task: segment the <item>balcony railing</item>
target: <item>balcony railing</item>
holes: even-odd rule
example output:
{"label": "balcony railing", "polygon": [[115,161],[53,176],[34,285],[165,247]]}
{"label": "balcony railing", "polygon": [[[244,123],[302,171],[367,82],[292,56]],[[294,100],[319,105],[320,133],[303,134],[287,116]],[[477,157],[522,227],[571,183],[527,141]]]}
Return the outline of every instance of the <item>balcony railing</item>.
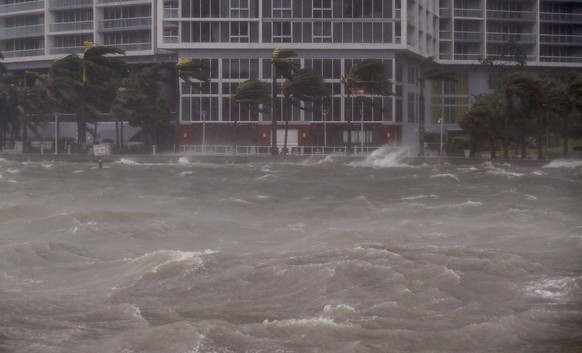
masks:
{"label": "balcony railing", "polygon": [[451,31],[444,30],[440,30],[442,31],[439,31],[439,39],[442,40],[450,40],[452,39],[452,35]]}
{"label": "balcony railing", "polygon": [[79,54],[83,53],[85,48],[82,46],[78,46],[74,47],[61,47],[51,48],[50,50],[50,54],[53,55],[62,55],[75,54]]}
{"label": "balcony railing", "polygon": [[127,52],[128,51],[138,51],[151,50],[152,48],[152,43],[127,43],[123,44],[112,44],[104,45],[110,47],[115,47]]}
{"label": "balcony railing", "polygon": [[44,0],[39,1],[34,1],[18,3],[2,5],[0,5],[0,15],[5,14],[16,12],[26,11],[40,9],[44,9],[45,4]]}
{"label": "balcony railing", "polygon": [[179,18],[179,9],[177,8],[165,8],[163,14],[164,12],[164,18]]}
{"label": "balcony railing", "polygon": [[582,57],[561,56],[540,56],[540,61],[543,62],[547,62],[566,63],[582,63]]}
{"label": "balcony railing", "polygon": [[513,33],[496,33],[488,32],[487,35],[487,40],[494,42],[501,42],[506,43],[512,41],[523,43],[535,43],[535,37],[533,34]]}
{"label": "balcony railing", "polygon": [[454,59],[457,60],[478,60],[482,58],[482,55],[480,54],[465,54],[455,53],[454,55]]}
{"label": "balcony railing", "polygon": [[455,9],[454,12],[455,16],[458,17],[479,18],[483,18],[483,10],[479,9]]}
{"label": "balcony railing", "polygon": [[582,44],[582,35],[560,35],[544,34],[540,34],[540,43],[545,44]]}
{"label": "balcony railing", "polygon": [[582,23],[582,14],[578,14],[556,13],[550,13],[540,12],[540,21],[545,22],[558,22],[573,23],[577,24]]}
{"label": "balcony railing", "polygon": [[482,41],[483,36],[481,32],[480,32],[458,31],[460,32],[455,32],[454,35],[455,40],[464,41],[469,41],[473,42],[478,41]]}
{"label": "balcony railing", "polygon": [[450,8],[440,8],[439,11],[439,17],[444,18],[451,18],[452,16],[452,9]]}
{"label": "balcony railing", "polygon": [[46,49],[42,48],[40,49],[29,49],[23,50],[7,51],[3,51],[2,54],[3,54],[5,58],[25,57],[36,56],[40,56],[44,55]]}
{"label": "balcony railing", "polygon": [[89,7],[93,5],[93,0],[50,0],[49,4],[51,9],[58,8],[70,8],[85,7]]}
{"label": "balcony railing", "polygon": [[510,11],[492,10],[488,10],[487,15],[488,19],[496,19],[519,20],[535,20],[535,13],[531,12],[519,11]]}
{"label": "balcony railing", "polygon": [[82,21],[78,22],[67,22],[50,24],[50,31],[52,32],[71,31],[88,30],[92,30],[94,25],[93,21]]}
{"label": "balcony railing", "polygon": [[0,38],[6,39],[10,38],[29,37],[27,36],[44,35],[44,30],[45,24],[39,24],[41,25],[25,26],[5,28],[0,28]]}
{"label": "balcony railing", "polygon": [[[121,2],[122,3],[140,2],[145,2],[142,0],[98,0],[98,4],[105,4]],[[150,3],[153,0],[149,0]]]}
{"label": "balcony railing", "polygon": [[163,43],[171,44],[174,43],[179,43],[179,37],[177,36],[164,36],[163,39]]}
{"label": "balcony railing", "polygon": [[103,20],[99,21],[99,28],[102,29],[115,29],[115,30],[127,28],[147,28],[151,27],[152,21],[151,17],[141,17],[137,18],[129,18],[113,19]]}

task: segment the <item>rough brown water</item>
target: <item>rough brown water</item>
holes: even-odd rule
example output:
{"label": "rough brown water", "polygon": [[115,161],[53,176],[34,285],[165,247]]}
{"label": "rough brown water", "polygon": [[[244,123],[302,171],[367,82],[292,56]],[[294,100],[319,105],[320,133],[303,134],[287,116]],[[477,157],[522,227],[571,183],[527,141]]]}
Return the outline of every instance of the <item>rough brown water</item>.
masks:
{"label": "rough brown water", "polygon": [[350,163],[332,158],[312,163],[284,163],[202,164],[182,158],[179,163],[144,164],[127,160],[106,164],[103,169],[87,163],[0,161],[0,352],[173,352],[561,352],[582,352],[582,161],[555,161],[541,167],[488,162],[469,165],[405,165],[395,155],[377,156]]}

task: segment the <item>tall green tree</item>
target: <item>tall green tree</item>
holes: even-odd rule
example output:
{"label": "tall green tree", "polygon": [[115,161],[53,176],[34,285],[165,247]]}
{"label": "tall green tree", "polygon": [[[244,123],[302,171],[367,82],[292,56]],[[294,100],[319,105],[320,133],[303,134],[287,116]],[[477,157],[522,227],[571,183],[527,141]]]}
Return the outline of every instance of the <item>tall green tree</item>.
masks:
{"label": "tall green tree", "polygon": [[569,153],[568,140],[576,129],[582,126],[582,74],[573,71],[568,73],[565,79],[564,85],[566,101],[565,104],[566,109],[565,110],[556,121],[560,122],[558,130],[562,139],[563,153],[566,157]]}
{"label": "tall green tree", "polygon": [[[298,107],[299,109],[306,110],[306,103],[310,103],[310,105],[321,102],[323,98],[328,97],[330,92],[320,73],[309,69],[301,69],[293,73],[291,79],[285,81],[282,88],[282,92],[284,96],[284,101],[292,107]],[[288,130],[289,120],[289,110],[284,108],[285,133],[283,151],[287,151]]]}
{"label": "tall green tree", "polygon": [[428,57],[423,60],[420,65],[418,78],[419,92],[419,115],[418,122],[419,144],[419,156],[424,156],[425,154],[424,148],[425,136],[425,86],[427,81],[455,81],[455,72],[443,67],[437,63],[433,57]]}
{"label": "tall green tree", "polygon": [[486,138],[488,141],[491,158],[496,158],[496,142],[502,135],[504,127],[504,119],[506,115],[505,108],[506,110],[503,92],[498,91],[492,93],[479,96],[461,122],[461,126],[469,133],[470,139],[470,151],[472,158],[475,154],[475,150],[479,139]]}
{"label": "tall green tree", "polygon": [[373,98],[376,96],[387,96],[392,95],[392,81],[386,77],[386,68],[382,60],[376,59],[366,59],[353,64],[348,73],[342,77],[341,82],[344,86],[346,94],[346,121],[348,125],[348,135],[347,150],[351,154],[352,143],[351,130],[352,132],[353,110],[353,97],[356,96],[362,104],[368,105],[380,109],[375,103]]}
{"label": "tall green tree", "polygon": [[277,48],[272,52],[271,65],[271,71],[272,78],[271,87],[272,101],[271,110],[272,112],[271,117],[272,121],[271,130],[271,152],[274,156],[278,154],[277,139],[277,122],[279,118],[280,111],[280,107],[278,95],[280,91],[278,83],[278,78],[281,78],[289,80],[292,78],[294,72],[300,69],[298,62],[295,59],[297,56],[296,52],[287,49]]}

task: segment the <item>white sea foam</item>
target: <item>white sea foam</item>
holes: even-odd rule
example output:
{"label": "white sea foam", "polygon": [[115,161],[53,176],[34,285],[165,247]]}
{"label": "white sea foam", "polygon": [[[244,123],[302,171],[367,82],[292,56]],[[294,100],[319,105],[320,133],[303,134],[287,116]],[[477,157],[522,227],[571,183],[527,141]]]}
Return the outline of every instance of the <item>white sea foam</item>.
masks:
{"label": "white sea foam", "polygon": [[408,149],[399,149],[395,150],[388,146],[383,146],[370,154],[364,161],[354,162],[347,164],[351,166],[362,167],[375,167],[379,168],[402,167],[411,167],[408,165],[403,163],[404,159],[408,157],[409,152]]}
{"label": "white sea foam", "polygon": [[190,162],[188,158],[186,157],[180,157],[178,160],[178,164],[190,164]]}
{"label": "white sea foam", "polygon": [[443,173],[445,174],[441,174],[431,175],[430,178],[450,178],[456,180],[458,182],[460,181],[458,177],[456,175],[448,173]]}
{"label": "white sea foam", "polygon": [[416,195],[418,196],[413,196],[400,198],[400,200],[405,200],[403,201],[411,200],[415,200],[427,198],[437,198],[440,196],[436,195]]}
{"label": "white sea foam", "polygon": [[555,160],[551,162],[547,165],[543,166],[543,168],[575,168],[582,167],[582,160],[567,160],[561,159],[563,160]]}
{"label": "white sea foam", "polygon": [[137,162],[130,159],[125,158],[121,158],[120,160],[115,163],[117,163],[126,165],[130,165],[134,166],[141,165],[141,164]]}
{"label": "white sea foam", "polygon": [[181,176],[194,174],[193,173],[192,171],[185,171],[178,174]]}
{"label": "white sea foam", "polygon": [[546,279],[536,282],[530,282],[525,288],[526,295],[539,297],[555,301],[561,301],[572,291],[579,288],[575,278],[561,278],[557,279]]}

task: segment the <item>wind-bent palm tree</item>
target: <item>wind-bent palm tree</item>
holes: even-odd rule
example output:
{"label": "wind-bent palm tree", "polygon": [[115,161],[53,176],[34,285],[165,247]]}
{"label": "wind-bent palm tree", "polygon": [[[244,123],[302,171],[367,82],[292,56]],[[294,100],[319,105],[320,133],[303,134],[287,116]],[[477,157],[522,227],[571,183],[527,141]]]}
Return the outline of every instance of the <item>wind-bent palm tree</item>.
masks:
{"label": "wind-bent palm tree", "polygon": [[419,156],[424,156],[425,154],[424,148],[425,134],[425,96],[424,92],[425,88],[425,83],[428,81],[455,81],[455,73],[452,71],[442,67],[436,63],[434,57],[428,57],[421,61],[418,79],[419,89],[419,113],[418,122],[419,144]]}
{"label": "wind-bent palm tree", "polygon": [[[127,71],[127,67],[119,55],[125,55],[125,52],[119,48],[106,46],[99,46],[94,43],[85,43],[85,50],[81,60],[82,70],[82,83],[81,106],[78,112],[79,142],[83,148],[86,141],[86,122],[90,119],[96,122],[99,111],[108,111],[112,100],[114,99],[117,88],[122,77],[126,75]],[[97,134],[97,126],[95,122],[95,129],[94,134]]]}
{"label": "wind-bent palm tree", "polygon": [[294,51],[280,48],[276,48],[272,53],[271,65],[272,69],[272,86],[271,90],[272,96],[272,103],[271,107],[272,109],[271,142],[271,155],[278,155],[277,140],[277,122],[280,111],[278,96],[279,90],[277,79],[281,77],[288,80],[292,78],[293,73],[299,69],[299,64],[293,59],[298,56]]}
{"label": "wind-bent palm tree", "polygon": [[[318,72],[308,69],[300,69],[293,74],[291,79],[285,81],[282,88],[282,92],[285,98],[284,102],[289,103],[292,107],[296,107],[305,110],[304,102],[312,103],[321,102],[322,99],[329,96],[330,94],[329,90],[320,74]],[[283,110],[285,125],[285,130],[283,151],[287,151],[288,130],[289,118],[288,109]]]}
{"label": "wind-bent palm tree", "polygon": [[384,63],[378,59],[365,59],[354,64],[346,75],[342,77],[341,81],[345,88],[346,96],[346,121],[348,125],[348,138],[347,147],[348,153],[351,153],[352,142],[351,133],[352,127],[353,101],[352,97],[357,94],[363,104],[367,104],[376,108],[381,109],[381,107],[376,107],[372,96],[387,96],[392,95],[391,87],[393,82],[386,77]]}
{"label": "wind-bent palm tree", "polygon": [[205,62],[200,60],[188,58],[183,58],[176,63],[175,68],[178,77],[177,82],[178,87],[175,89],[179,97],[180,91],[180,80],[181,80],[192,86],[190,87],[196,90],[200,90],[199,84],[206,83],[210,82],[210,70],[208,64]]}
{"label": "wind-bent palm tree", "polygon": [[[232,97],[234,103],[239,105],[245,109],[260,112],[266,112],[269,110],[265,107],[270,107],[272,104],[271,95],[271,91],[268,83],[255,79],[249,79],[238,85]],[[235,153],[236,151],[236,145],[235,147]]]}

